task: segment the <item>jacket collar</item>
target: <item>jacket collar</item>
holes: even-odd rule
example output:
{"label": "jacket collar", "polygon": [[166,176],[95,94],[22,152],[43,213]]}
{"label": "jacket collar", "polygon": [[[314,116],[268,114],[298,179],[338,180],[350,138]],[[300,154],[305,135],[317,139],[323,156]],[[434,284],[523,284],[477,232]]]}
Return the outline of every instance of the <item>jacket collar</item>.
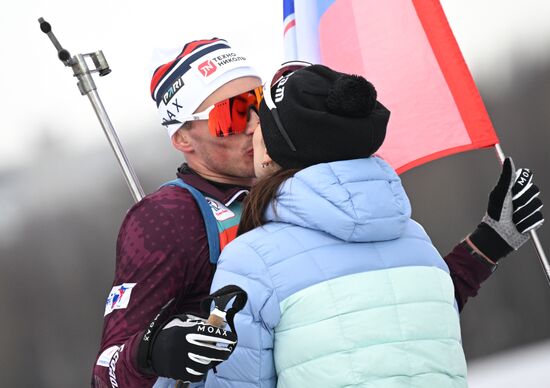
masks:
{"label": "jacket collar", "polygon": [[250,187],[214,182],[206,179],[198,174],[185,163],[178,168],[177,176],[183,180],[186,183],[194,187],[208,196],[221,202],[226,206],[230,206],[235,200],[242,200],[249,192]]}

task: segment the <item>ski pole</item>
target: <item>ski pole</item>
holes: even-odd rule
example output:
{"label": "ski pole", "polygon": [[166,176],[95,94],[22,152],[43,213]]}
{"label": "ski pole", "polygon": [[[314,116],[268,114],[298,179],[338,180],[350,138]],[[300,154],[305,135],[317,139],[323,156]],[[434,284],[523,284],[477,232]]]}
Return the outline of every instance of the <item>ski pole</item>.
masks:
{"label": "ski pole", "polygon": [[[63,48],[55,36],[52,31],[51,25],[41,17],[38,20],[40,24],[40,29],[50,38],[58,53],[58,58],[62,61],[64,65],[73,69],[74,76],[78,79],[78,87],[82,95],[87,95],[92,105],[106,136],[123,172],[124,177],[133,197],[135,202],[140,201],[144,196],[143,190],[136,175],[125,154],[119,139],[99,96],[91,73],[98,72],[100,77],[110,74],[111,70],[102,51],[100,50],[93,53],[83,54],[78,54],[71,57],[70,52]],[[86,58],[90,58],[95,68],[91,71],[86,62]]]}
{"label": "ski pole", "polygon": [[[548,283],[550,286],[550,265],[547,258],[541,243],[535,230],[532,230],[529,232],[536,250],[545,275]],[[496,154],[502,165],[505,159],[505,155],[500,145],[498,142],[495,146]]]}

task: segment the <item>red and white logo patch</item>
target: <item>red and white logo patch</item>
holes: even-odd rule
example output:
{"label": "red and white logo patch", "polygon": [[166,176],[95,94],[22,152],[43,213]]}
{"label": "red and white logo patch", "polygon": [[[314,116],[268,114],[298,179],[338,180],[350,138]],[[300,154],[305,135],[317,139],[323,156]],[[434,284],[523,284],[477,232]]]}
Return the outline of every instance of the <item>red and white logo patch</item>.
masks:
{"label": "red and white logo patch", "polygon": [[205,78],[208,77],[214,73],[217,69],[217,67],[214,62],[210,60],[206,60],[205,62],[201,63],[198,67],[198,69],[202,74]]}
{"label": "red and white logo patch", "polygon": [[224,221],[231,218],[235,217],[235,213],[218,201],[215,200],[209,197],[205,197],[207,201],[211,208],[216,220],[220,221]]}

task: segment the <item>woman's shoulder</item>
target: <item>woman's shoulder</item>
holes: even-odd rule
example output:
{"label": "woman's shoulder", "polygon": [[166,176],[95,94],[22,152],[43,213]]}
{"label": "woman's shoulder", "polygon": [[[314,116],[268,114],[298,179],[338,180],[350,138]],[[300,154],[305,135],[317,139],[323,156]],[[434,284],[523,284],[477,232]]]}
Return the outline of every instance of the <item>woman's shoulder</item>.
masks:
{"label": "woman's shoulder", "polygon": [[327,245],[332,245],[338,242],[335,237],[323,232],[313,229],[282,222],[270,222],[262,226],[254,229],[238,237],[225,247],[221,258],[240,257],[244,254],[248,256],[254,256],[258,259],[263,262],[265,266],[270,267],[311,249]]}
{"label": "woman's shoulder", "polygon": [[261,226],[255,228],[237,237],[234,241],[249,245],[253,245],[261,242],[265,239],[273,238],[277,234],[286,229],[294,227],[293,225],[281,222],[269,222]]}

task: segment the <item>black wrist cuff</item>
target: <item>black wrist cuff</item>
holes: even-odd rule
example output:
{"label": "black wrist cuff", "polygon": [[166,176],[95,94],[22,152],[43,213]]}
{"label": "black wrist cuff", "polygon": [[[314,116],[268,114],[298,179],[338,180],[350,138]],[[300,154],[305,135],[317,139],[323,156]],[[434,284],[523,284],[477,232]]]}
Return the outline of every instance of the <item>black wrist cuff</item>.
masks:
{"label": "black wrist cuff", "polygon": [[172,303],[174,299],[171,299],[166,305],[162,307],[160,311],[145,330],[138,347],[137,354],[137,366],[141,373],[149,375],[157,375],[153,367],[151,359],[152,348],[156,337],[166,322],[169,312],[168,308]]}
{"label": "black wrist cuff", "polygon": [[494,263],[489,262],[486,258],[479,254],[467,241],[464,240],[458,245],[468,252],[468,254],[474,258],[477,261],[488,268],[489,269],[491,273],[495,271],[498,265],[496,262]]}
{"label": "black wrist cuff", "polygon": [[476,229],[469,237],[470,241],[486,256],[490,259],[495,262],[504,257],[514,250],[495,230],[485,223],[483,222],[478,225]]}
{"label": "black wrist cuff", "polygon": [[150,358],[150,354],[152,342],[146,341],[144,339],[145,335],[143,336],[138,346],[137,355],[137,363],[138,369],[142,374],[149,375],[157,375],[152,367]]}

